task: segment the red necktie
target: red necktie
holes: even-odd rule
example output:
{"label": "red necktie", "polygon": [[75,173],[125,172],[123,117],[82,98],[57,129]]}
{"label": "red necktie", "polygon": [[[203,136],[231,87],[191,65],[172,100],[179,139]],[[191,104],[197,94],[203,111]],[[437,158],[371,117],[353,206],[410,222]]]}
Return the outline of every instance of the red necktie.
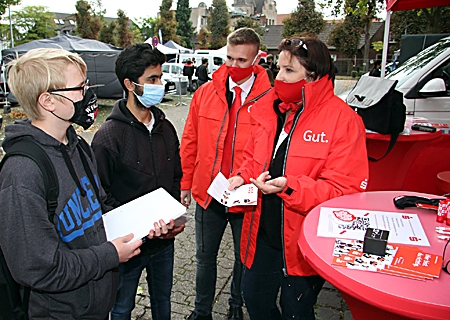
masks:
{"label": "red necktie", "polygon": [[227,178],[229,177],[232,163],[232,145],[234,132],[235,128],[236,116],[238,111],[242,104],[241,99],[241,94],[242,90],[239,86],[235,86],[234,89],[235,93],[235,97],[229,113],[229,121],[227,134],[225,138],[224,145],[223,155],[222,160],[222,166],[221,171],[223,175]]}

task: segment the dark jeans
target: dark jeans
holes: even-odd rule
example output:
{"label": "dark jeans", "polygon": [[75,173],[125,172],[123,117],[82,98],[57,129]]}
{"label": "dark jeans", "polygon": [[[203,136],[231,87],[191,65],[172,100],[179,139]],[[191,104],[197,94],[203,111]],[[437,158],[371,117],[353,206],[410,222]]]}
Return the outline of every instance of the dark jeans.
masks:
{"label": "dark jeans", "polygon": [[198,315],[205,316],[209,315],[212,311],[212,304],[215,296],[215,292],[217,273],[217,258],[220,245],[224,232],[228,222],[230,223],[232,231],[235,252],[231,286],[231,295],[229,299],[229,305],[233,307],[242,307],[243,303],[241,293],[242,265],[239,254],[239,248],[243,217],[243,213],[225,213],[224,207],[215,202],[216,206],[211,206],[205,210],[197,204],[195,215],[196,241],[196,259],[197,263],[196,278],[196,290],[195,311]]}
{"label": "dark jeans", "polygon": [[135,300],[137,288],[142,271],[146,268],[147,276],[147,280],[151,306],[152,319],[157,320],[163,320],[170,319],[171,309],[170,299],[172,287],[173,279],[174,249],[173,243],[153,255],[138,255],[127,262],[119,265],[120,280],[115,303],[111,311],[111,320],[131,319],[131,313],[135,306]]}
{"label": "dark jeans", "polygon": [[[319,276],[289,276],[285,277],[282,271],[283,266],[282,251],[279,251],[269,246],[258,236],[255,258],[252,267],[249,269],[244,266],[242,281],[242,286],[243,296],[250,318],[254,320],[261,320],[298,319],[311,320],[315,319],[314,308],[319,293],[324,283],[324,279]],[[280,289],[281,289],[280,301],[281,313],[276,304],[277,296]]]}

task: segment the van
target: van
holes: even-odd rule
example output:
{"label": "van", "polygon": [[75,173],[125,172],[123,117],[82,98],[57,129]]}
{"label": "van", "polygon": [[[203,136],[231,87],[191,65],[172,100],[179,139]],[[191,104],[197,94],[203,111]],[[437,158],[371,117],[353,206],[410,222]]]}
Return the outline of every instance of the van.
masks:
{"label": "van", "polygon": [[202,63],[202,59],[206,58],[209,62],[208,66],[208,70],[210,75],[215,71],[223,64],[225,63],[226,59],[226,53],[215,52],[215,50],[198,50],[192,54],[179,54],[179,63],[183,63],[189,58],[195,58],[195,68],[199,67]]}
{"label": "van", "polygon": [[445,123],[450,124],[450,37],[446,37],[412,57],[395,70],[385,77],[388,79],[397,80],[396,89],[403,93],[407,114],[416,117],[422,117],[426,118],[433,123]]}
{"label": "van", "polygon": [[[450,37],[446,37],[415,55],[406,61],[400,66],[386,76],[386,79],[397,80],[396,90],[402,92],[404,96],[404,102],[406,106],[406,114],[409,116],[426,118],[430,123],[445,123],[450,125]],[[345,101],[349,91],[339,94],[339,97]]]}
{"label": "van", "polygon": [[[167,80],[169,80],[175,83],[177,83],[180,81],[187,81],[182,79],[188,78],[183,76],[183,72],[184,64],[180,63],[174,63],[166,62],[161,66],[163,74],[162,79]],[[196,77],[195,74],[192,77],[192,90],[193,92],[197,90],[198,86],[197,79],[198,81],[197,75]]]}

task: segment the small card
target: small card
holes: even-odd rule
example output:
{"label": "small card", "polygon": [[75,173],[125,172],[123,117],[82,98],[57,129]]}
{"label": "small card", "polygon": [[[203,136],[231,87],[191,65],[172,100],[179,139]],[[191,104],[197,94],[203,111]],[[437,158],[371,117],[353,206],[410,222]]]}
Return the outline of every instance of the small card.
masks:
{"label": "small card", "polygon": [[257,201],[258,190],[257,187],[252,184],[243,185],[238,188],[234,190],[227,190],[230,184],[223,174],[220,171],[211,184],[207,191],[208,195],[209,194],[220,203],[225,206],[230,207],[244,205],[256,205]]}

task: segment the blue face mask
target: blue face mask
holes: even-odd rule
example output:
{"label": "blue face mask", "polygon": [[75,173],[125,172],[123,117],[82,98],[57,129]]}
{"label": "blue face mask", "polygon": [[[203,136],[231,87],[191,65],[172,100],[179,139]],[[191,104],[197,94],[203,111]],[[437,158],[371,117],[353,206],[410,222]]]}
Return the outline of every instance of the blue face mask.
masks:
{"label": "blue face mask", "polygon": [[143,93],[141,96],[137,95],[133,90],[133,92],[136,97],[145,107],[149,108],[158,104],[162,101],[163,97],[164,97],[165,89],[164,85],[154,84],[147,84],[141,85],[133,82],[135,85],[144,87]]}

